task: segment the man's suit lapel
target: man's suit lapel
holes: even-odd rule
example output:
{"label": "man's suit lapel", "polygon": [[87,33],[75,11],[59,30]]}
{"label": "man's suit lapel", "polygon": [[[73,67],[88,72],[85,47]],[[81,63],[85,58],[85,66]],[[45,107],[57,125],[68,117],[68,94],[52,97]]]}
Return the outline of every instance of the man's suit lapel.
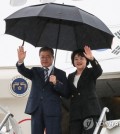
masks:
{"label": "man's suit lapel", "polygon": [[[48,78],[46,82],[45,83],[44,76],[44,68],[43,70],[42,68],[38,70],[41,81],[42,85],[44,86],[48,84],[49,84],[49,77]],[[57,70],[54,66],[49,76],[52,75],[52,74],[56,76],[57,78]]]}
{"label": "man's suit lapel", "polygon": [[[48,84],[49,84],[49,79],[50,75],[56,75],[56,68],[54,66],[52,69],[46,82],[44,80],[44,86]],[[44,72],[43,70],[43,74],[44,76]]]}
{"label": "man's suit lapel", "polygon": [[40,68],[38,68],[37,72],[38,70],[38,74],[40,79],[41,84],[44,85],[45,84],[44,75],[44,69]]}

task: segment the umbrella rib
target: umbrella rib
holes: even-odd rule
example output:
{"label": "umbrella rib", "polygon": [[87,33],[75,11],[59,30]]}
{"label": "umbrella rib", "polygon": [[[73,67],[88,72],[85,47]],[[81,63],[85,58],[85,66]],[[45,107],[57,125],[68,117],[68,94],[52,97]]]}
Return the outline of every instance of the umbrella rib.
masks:
{"label": "umbrella rib", "polygon": [[74,27],[75,38],[77,49],[79,49],[79,45],[77,39],[77,34],[75,28],[75,24]]}
{"label": "umbrella rib", "polygon": [[39,46],[38,45],[37,42],[39,42],[40,39],[45,27],[46,27],[47,23],[48,23],[49,19],[47,19],[44,24],[42,28],[41,32],[39,36],[38,41],[37,40],[36,43],[35,47]]}
{"label": "umbrella rib", "polygon": [[54,65],[55,67],[55,63],[57,51],[59,41],[60,29],[60,25],[62,20],[61,19],[59,25],[58,29],[58,33],[57,37],[56,48],[54,61]]}

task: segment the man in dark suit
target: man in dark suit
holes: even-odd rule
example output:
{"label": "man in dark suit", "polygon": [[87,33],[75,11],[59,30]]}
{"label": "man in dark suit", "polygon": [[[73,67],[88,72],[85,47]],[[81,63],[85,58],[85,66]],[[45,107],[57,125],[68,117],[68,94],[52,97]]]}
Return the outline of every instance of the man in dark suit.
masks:
{"label": "man in dark suit", "polygon": [[[68,134],[93,134],[95,127],[101,112],[101,110],[100,106],[96,92],[96,80],[102,73],[102,69],[100,65],[97,61],[93,56],[91,50],[88,46],[85,46],[83,51],[82,49],[76,50],[73,52],[71,57],[73,66],[76,67],[76,71],[70,74],[69,74],[68,78],[69,88],[71,92],[70,115],[70,133]],[[88,68],[87,66],[90,61],[92,67]]]}
{"label": "man in dark suit", "polygon": [[20,46],[18,50],[18,61],[16,65],[19,73],[21,74],[32,81],[32,85],[31,90],[27,103],[25,113],[30,114],[31,116],[31,122],[32,134],[44,134],[44,129],[46,129],[46,133],[49,134],[61,134],[61,105],[60,96],[67,96],[67,80],[65,72],[53,66],[54,53],[53,49],[48,47],[44,47],[40,49],[39,54],[40,60],[42,67],[34,67],[30,69],[25,67],[24,62],[24,60],[26,56],[26,51],[24,51],[24,47],[22,46]]}

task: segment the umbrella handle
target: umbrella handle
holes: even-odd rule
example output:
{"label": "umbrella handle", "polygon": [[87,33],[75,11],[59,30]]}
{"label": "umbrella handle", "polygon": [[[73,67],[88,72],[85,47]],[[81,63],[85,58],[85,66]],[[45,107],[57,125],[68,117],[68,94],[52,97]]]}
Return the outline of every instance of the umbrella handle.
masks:
{"label": "umbrella handle", "polygon": [[22,45],[23,47],[24,45],[24,39]]}

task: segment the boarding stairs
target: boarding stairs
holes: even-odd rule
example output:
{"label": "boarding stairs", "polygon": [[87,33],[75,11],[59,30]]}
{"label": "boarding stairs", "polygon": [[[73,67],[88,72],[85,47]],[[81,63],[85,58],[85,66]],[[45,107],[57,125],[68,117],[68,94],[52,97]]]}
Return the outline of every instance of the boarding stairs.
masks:
{"label": "boarding stairs", "polygon": [[[120,134],[120,120],[109,120],[109,122],[106,118],[106,113],[110,111],[109,110],[107,107],[104,107],[101,114],[96,126],[95,130],[94,130],[93,134]],[[0,134],[22,134],[22,132],[21,128],[17,122],[14,118],[14,116],[9,112],[7,111],[9,110],[5,110],[1,105],[0,108]]]}
{"label": "boarding stairs", "polygon": [[17,122],[14,118],[14,116],[7,110],[1,106],[0,107],[0,134],[22,134],[21,128],[20,127]]}
{"label": "boarding stairs", "polygon": [[106,113],[110,111],[109,110],[107,107],[104,107],[101,114],[96,126],[96,127],[93,134],[120,134],[120,119],[118,120],[109,120],[109,122],[106,118]]}

